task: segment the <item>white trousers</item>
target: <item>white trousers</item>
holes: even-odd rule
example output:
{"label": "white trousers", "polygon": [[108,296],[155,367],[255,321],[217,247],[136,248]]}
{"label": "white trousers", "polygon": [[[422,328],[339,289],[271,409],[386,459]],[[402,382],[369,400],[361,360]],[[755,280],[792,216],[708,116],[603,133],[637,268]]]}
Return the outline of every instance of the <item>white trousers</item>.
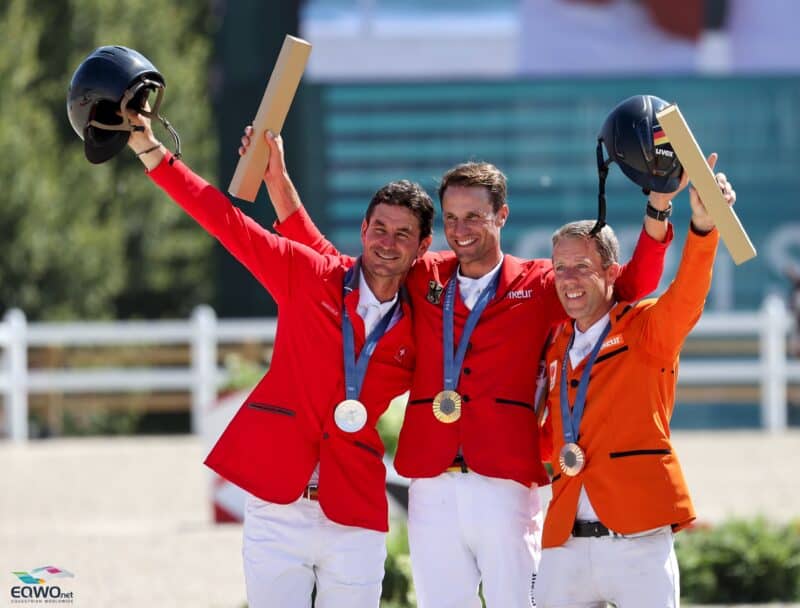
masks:
{"label": "white trousers", "polygon": [[679,604],[679,572],[673,544],[673,535],[668,526],[649,534],[632,538],[609,537],[587,538],[570,537],[565,544],[559,547],[544,549],[535,588],[537,608],[589,608],[604,607],[609,601],[619,608],[677,608]]}
{"label": "white trousers", "polygon": [[317,502],[302,498],[289,505],[274,504],[249,496],[246,502],[243,532],[243,560],[249,608],[310,608],[312,590],[316,584],[315,608],[375,608],[379,607],[386,554],[385,534],[374,530],[337,524],[326,517]]}
{"label": "white trousers", "polygon": [[487,477],[474,473],[446,472],[434,478],[413,479],[410,486],[408,527],[412,570],[419,608],[481,608],[478,592],[479,583],[483,582],[483,594],[488,608],[529,608],[532,604],[531,589],[539,559],[542,519],[537,488],[529,489],[514,481]]}

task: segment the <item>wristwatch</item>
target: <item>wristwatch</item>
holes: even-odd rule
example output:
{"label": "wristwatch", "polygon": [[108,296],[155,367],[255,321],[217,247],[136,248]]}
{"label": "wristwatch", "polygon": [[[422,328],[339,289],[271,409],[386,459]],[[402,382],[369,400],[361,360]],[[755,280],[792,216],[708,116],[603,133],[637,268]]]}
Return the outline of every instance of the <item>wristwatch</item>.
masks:
{"label": "wristwatch", "polygon": [[663,210],[659,210],[652,206],[648,200],[646,208],[646,215],[650,217],[659,221],[662,221],[667,219],[671,216],[673,207],[671,202],[669,203],[667,208]]}

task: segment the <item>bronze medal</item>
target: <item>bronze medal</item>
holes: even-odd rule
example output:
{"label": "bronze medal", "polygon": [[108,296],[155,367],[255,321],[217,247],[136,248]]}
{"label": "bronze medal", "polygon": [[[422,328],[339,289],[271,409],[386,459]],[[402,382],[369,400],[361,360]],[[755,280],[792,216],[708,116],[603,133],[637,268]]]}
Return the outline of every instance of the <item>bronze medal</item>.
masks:
{"label": "bronze medal", "polygon": [[584,466],[586,461],[584,453],[578,444],[574,443],[567,443],[560,449],[559,460],[559,465],[562,472],[566,475],[572,477],[580,473]]}
{"label": "bronze medal", "polygon": [[457,421],[461,415],[462,398],[456,391],[450,390],[443,390],[437,394],[433,401],[433,412],[435,417],[440,421],[448,424]]}

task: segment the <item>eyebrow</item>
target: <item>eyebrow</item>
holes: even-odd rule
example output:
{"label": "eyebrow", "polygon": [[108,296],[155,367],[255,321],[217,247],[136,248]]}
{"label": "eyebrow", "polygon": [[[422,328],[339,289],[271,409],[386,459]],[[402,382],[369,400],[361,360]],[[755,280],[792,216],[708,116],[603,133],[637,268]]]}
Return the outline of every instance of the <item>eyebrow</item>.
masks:
{"label": "eyebrow", "polygon": [[[396,229],[396,231],[401,232],[409,232],[409,233],[413,232],[413,226],[405,225],[407,226],[402,226]],[[375,217],[374,225],[382,227],[387,229],[387,224],[381,220]]]}

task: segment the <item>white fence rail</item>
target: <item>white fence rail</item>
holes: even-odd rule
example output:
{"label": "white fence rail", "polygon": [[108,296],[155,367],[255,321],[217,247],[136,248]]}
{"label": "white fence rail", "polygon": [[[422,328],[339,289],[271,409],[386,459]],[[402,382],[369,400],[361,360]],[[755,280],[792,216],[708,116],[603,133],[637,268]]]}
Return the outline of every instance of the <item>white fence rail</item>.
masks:
{"label": "white fence rail", "polygon": [[[197,307],[189,320],[171,321],[86,322],[64,323],[28,323],[20,310],[10,310],[0,324],[0,347],[3,351],[0,373],[0,389],[6,409],[5,416],[11,439],[22,443],[28,439],[28,396],[32,394],[183,390],[191,392],[192,432],[200,433],[204,410],[216,399],[217,389],[224,379],[224,370],[217,367],[217,349],[219,344],[258,340],[273,341],[276,329],[276,319],[218,320],[210,306]],[[787,360],[785,340],[794,323],[780,298],[768,297],[759,312],[707,313],[691,335],[716,337],[734,335],[757,337],[760,345],[759,358],[746,360],[706,359],[701,361],[687,360],[682,363],[679,380],[680,385],[744,384],[760,386],[762,427],[774,433],[787,428],[787,387],[790,382],[800,383],[800,362]],[[192,348],[189,367],[167,369],[116,367],[85,370],[28,369],[28,348],[43,346],[100,346],[150,344],[157,345],[188,344]]]}

